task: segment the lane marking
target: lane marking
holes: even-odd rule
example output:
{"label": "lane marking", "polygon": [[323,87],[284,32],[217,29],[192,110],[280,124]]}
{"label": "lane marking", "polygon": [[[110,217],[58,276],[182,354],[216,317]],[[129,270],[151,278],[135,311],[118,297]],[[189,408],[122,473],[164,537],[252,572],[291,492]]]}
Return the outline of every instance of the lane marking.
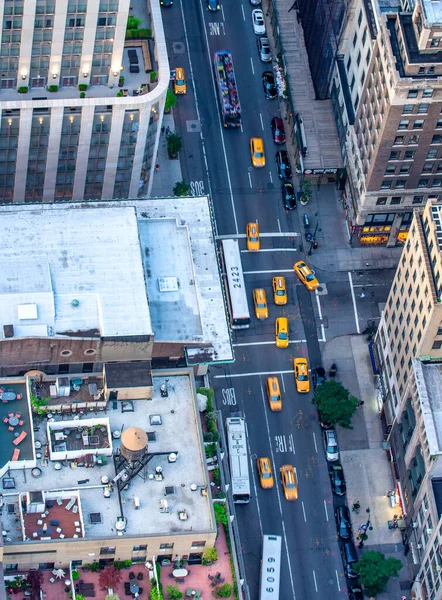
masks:
{"label": "lane marking", "polygon": [[351,272],[348,272],[348,276],[350,285],[353,304],[354,314],[356,325],[357,333],[360,334],[360,329],[358,315],[353,284]]}
{"label": "lane marking", "polygon": [[318,453],[318,451],[316,439],[315,432],[313,432],[313,439],[316,453]]}
{"label": "lane marking", "polygon": [[253,75],[255,75],[254,67],[253,62],[253,60],[251,56],[250,59],[251,67]]}
{"label": "lane marking", "polygon": [[315,571],[313,569],[313,576],[315,588],[316,592],[318,592],[318,589],[316,579]]}
{"label": "lane marking", "polygon": [[[297,237],[302,234],[295,232],[283,232],[279,231],[281,232],[260,233],[260,237]],[[216,235],[215,238],[216,240],[231,239],[236,239],[247,238],[246,234],[242,233],[235,233],[237,234]]]}
{"label": "lane marking", "polygon": [[[272,341],[250,342],[239,343],[235,343],[234,342],[233,347],[245,347],[250,346],[271,345],[275,345],[275,341],[274,340]],[[303,343],[307,343],[306,342],[305,338],[304,340],[289,340],[289,344]]]}
{"label": "lane marking", "polygon": [[252,185],[251,174],[249,170],[248,175],[250,188],[252,188]]}
{"label": "lane marking", "polygon": [[[288,545],[287,535],[284,520],[283,512],[282,507],[280,489],[278,484],[276,487],[279,507],[280,511],[284,542],[286,552],[289,571],[290,580],[292,591],[292,596],[294,600],[296,600],[292,570]],[[262,383],[261,381],[261,394],[264,411],[267,432],[269,441],[271,440],[271,436],[267,412],[267,407]],[[275,459],[272,444],[270,444],[270,448],[271,458],[273,466],[273,471],[276,475]]]}
{"label": "lane marking", "polygon": [[260,118],[262,129],[262,131],[264,131],[264,127],[262,115],[260,112]]}
{"label": "lane marking", "polygon": [[[244,275],[265,274],[268,274],[275,273],[275,269],[271,270],[253,271],[244,271],[243,274]],[[294,269],[287,269],[283,270],[279,269],[277,271],[278,275],[280,273],[292,273]],[[298,285],[303,285],[301,284],[300,284]]]}
{"label": "lane marking", "polygon": [[244,21],[246,20],[244,9],[243,5],[241,5],[242,12]]}
{"label": "lane marking", "polygon": [[[216,110],[218,123],[225,166],[226,168],[226,174],[228,186],[236,233],[238,233],[238,226],[233,195],[233,191],[226,151],[223,128],[219,109]],[[187,51],[190,65],[191,65],[190,58],[190,52],[186,26],[184,16],[183,2],[180,6],[184,28]],[[203,27],[206,45],[206,49],[210,65],[212,61],[208,39],[207,28]],[[215,107],[218,103],[217,91],[214,78],[212,73],[211,77],[213,94],[215,101]],[[201,17],[204,21],[204,14],[202,4],[199,3]],[[195,79],[192,75],[192,82],[194,83]],[[243,8],[242,6],[244,18],[245,17]]]}
{"label": "lane marking", "polygon": [[225,22],[225,17],[223,7],[223,5],[221,5],[221,10],[223,19]]}
{"label": "lane marking", "polygon": [[[319,294],[318,294],[317,290],[315,291],[319,317],[322,322],[323,317],[322,315],[322,311]],[[322,323],[321,322],[320,326],[322,338],[321,340],[317,340],[320,341],[325,342],[326,340],[324,324]]]}
{"label": "lane marking", "polygon": [[[277,220],[279,232],[281,233],[282,232],[281,225],[279,219],[279,217]],[[271,176],[271,173],[270,174]]]}
{"label": "lane marking", "polygon": [[[259,252],[295,252],[299,251],[295,248],[270,248],[266,249],[264,248],[260,248]],[[240,251],[242,252],[240,253],[247,253],[256,254],[256,251],[251,251],[244,249]]]}
{"label": "lane marking", "polygon": [[213,375],[213,378],[226,378],[224,379],[233,378],[243,377],[256,376],[269,376],[281,374],[293,374],[293,370],[286,370],[282,371],[278,371],[272,372],[274,371],[265,372],[243,373],[231,374]]}
{"label": "lane marking", "polygon": [[327,521],[329,521],[329,519],[326,503],[325,498],[324,501],[324,507]]}
{"label": "lane marking", "polygon": [[302,508],[305,522],[307,522],[306,516],[305,509],[303,501],[300,503],[302,504]]}
{"label": "lane marking", "polygon": [[283,390],[284,394],[286,390],[285,389],[285,383],[283,374],[281,371],[281,378]]}
{"label": "lane marking", "polygon": [[336,577],[338,589],[339,591],[341,590],[340,586],[338,573],[336,569],[335,574],[336,572]]}
{"label": "lane marking", "polygon": [[[269,173],[269,177],[272,184],[273,182],[273,180],[271,170]],[[279,223],[279,218],[278,221]]]}

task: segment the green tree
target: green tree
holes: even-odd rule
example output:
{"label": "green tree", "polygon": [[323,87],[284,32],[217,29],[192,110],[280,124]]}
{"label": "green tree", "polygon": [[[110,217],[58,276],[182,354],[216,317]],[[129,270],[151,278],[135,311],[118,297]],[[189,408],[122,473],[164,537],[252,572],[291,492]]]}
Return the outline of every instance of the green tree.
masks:
{"label": "green tree", "polygon": [[359,400],[350,394],[348,390],[342,386],[342,384],[332,379],[330,379],[317,388],[313,401],[316,404],[321,415],[321,419],[325,422],[333,425],[337,423],[343,427],[351,429],[351,419],[358,407]]}
{"label": "green tree", "polygon": [[214,592],[214,596],[218,598],[230,598],[232,594],[233,590],[233,589],[232,585],[228,583],[224,583],[224,584],[215,588]]}
{"label": "green tree", "polygon": [[217,552],[215,547],[206,547],[206,548],[203,555],[202,562],[203,565],[207,565],[209,563],[217,562],[218,558]]}
{"label": "green tree", "polygon": [[171,158],[176,158],[181,149],[183,145],[181,137],[176,134],[176,133],[172,132],[167,135],[167,150]]}
{"label": "green tree", "polygon": [[216,521],[218,523],[222,523],[226,528],[227,526],[227,512],[224,504],[218,503],[214,503],[213,507]]}
{"label": "green tree", "polygon": [[172,585],[168,585],[166,589],[167,596],[169,600],[179,600],[183,598],[183,594],[177,587]]}
{"label": "green tree", "polygon": [[385,554],[371,550],[366,552],[355,566],[355,571],[359,573],[362,582],[368,595],[373,597],[384,590],[390,577],[396,577],[399,571],[403,566],[401,561],[393,557],[385,558]]}
{"label": "green tree", "polygon": [[170,111],[176,104],[177,102],[177,98],[173,91],[169,88],[168,88],[166,96],[165,105],[165,111],[166,113]]}
{"label": "green tree", "polygon": [[127,22],[127,30],[137,30],[142,21],[141,20],[141,19],[131,16],[129,16]]}
{"label": "green tree", "polygon": [[190,185],[186,182],[184,180],[176,183],[173,189],[173,192],[175,196],[182,197],[189,196],[190,194]]}

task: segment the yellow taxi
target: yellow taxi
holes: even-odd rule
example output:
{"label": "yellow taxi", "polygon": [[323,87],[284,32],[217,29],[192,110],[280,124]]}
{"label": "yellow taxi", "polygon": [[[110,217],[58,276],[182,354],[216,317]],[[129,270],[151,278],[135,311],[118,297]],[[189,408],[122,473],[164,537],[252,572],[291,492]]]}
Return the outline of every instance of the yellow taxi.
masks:
{"label": "yellow taxi", "polygon": [[261,250],[260,249],[259,228],[257,222],[250,222],[252,223],[247,223],[246,227],[247,245],[247,249],[252,252]]}
{"label": "yellow taxi", "polygon": [[260,480],[260,484],[263,489],[269,489],[273,488],[274,484],[274,479],[271,466],[270,459],[266,457],[262,457],[257,459],[257,466]]}
{"label": "yellow taxi", "polygon": [[295,376],[296,388],[299,393],[308,393],[310,390],[310,383],[308,367],[308,363],[307,359],[300,357],[302,358],[294,358],[294,372]]}
{"label": "yellow taxi", "polygon": [[175,70],[175,75],[173,83],[174,93],[177,94],[186,94],[187,89],[186,85],[185,70],[181,67],[177,67]]}
{"label": "yellow taxi", "polygon": [[285,317],[278,317],[276,320],[275,328],[276,344],[277,348],[287,348],[289,345],[288,319]]}
{"label": "yellow taxi", "polygon": [[260,320],[264,320],[268,318],[268,308],[265,290],[261,288],[257,288],[253,290],[253,298],[256,318]]}
{"label": "yellow taxi", "polygon": [[299,261],[294,264],[293,268],[298,277],[301,281],[307,288],[310,292],[318,288],[319,284],[314,272],[303,261]]}
{"label": "yellow taxi", "polygon": [[280,390],[279,381],[277,377],[268,377],[266,381],[266,388],[267,396],[270,408],[273,411],[282,411],[282,400]]}
{"label": "yellow taxi", "polygon": [[250,138],[250,150],[252,163],[253,167],[257,168],[264,167],[266,162],[265,160],[264,145],[262,138]]}
{"label": "yellow taxi", "polygon": [[286,500],[293,501],[298,499],[298,485],[296,473],[292,465],[283,465],[280,469],[282,485],[284,494]]}
{"label": "yellow taxi", "polygon": [[272,278],[272,283],[274,298],[274,303],[277,305],[283,305],[287,304],[287,298],[286,285],[285,278],[281,276],[276,276]]}

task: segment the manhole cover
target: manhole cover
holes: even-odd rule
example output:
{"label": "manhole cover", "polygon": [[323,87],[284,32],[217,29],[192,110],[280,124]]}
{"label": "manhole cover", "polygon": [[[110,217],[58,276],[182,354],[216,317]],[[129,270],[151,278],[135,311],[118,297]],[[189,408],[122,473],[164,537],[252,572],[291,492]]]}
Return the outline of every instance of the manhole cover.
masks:
{"label": "manhole cover", "polygon": [[326,284],[320,284],[316,291],[318,295],[327,295],[328,293],[327,287]]}
{"label": "manhole cover", "polygon": [[187,132],[201,132],[201,125],[199,121],[197,120],[187,120],[186,123]]}
{"label": "manhole cover", "polygon": [[184,43],[180,42],[176,42],[172,44],[173,52],[176,54],[183,54],[185,51],[185,47]]}

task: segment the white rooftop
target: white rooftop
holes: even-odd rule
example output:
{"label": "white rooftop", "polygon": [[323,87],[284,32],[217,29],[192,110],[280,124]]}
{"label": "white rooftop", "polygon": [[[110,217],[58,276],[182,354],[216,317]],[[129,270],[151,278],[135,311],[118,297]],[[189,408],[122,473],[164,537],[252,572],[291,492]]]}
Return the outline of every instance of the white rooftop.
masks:
{"label": "white rooftop", "polygon": [[1,206],[0,246],[2,250],[0,261],[0,325],[14,325],[14,337],[67,335],[71,332],[84,331],[86,336],[94,331],[103,336],[152,335],[152,329],[148,304],[146,296],[135,208],[115,205],[87,211],[78,205]]}
{"label": "white rooftop", "polygon": [[430,25],[438,24],[442,24],[442,0],[422,0],[422,3],[426,17],[427,21]]}
{"label": "white rooftop", "polygon": [[[109,498],[104,497],[103,475],[112,481],[117,475],[112,457],[107,457],[107,464],[90,468],[71,468],[68,461],[61,461],[59,470],[54,470],[55,462],[37,460],[37,466],[41,468],[42,476],[33,479],[30,469],[11,470],[9,474],[15,480],[15,490],[2,490],[5,506],[18,501],[18,494],[28,491],[46,491],[50,497],[72,497],[78,490],[82,512],[77,516],[84,525],[84,538],[103,538],[117,536],[115,526],[119,517],[127,519],[124,535],[139,536],[159,536],[173,533],[204,532],[215,530],[209,490],[207,496],[201,491],[210,489],[206,469],[193,381],[186,372],[181,375],[168,375],[168,398],[160,396],[160,387],[165,377],[153,376],[153,400],[133,400],[134,412],[121,412],[121,402],[114,411],[110,403],[106,414],[112,432],[124,430],[134,426],[151,433],[155,432],[155,441],[148,441],[148,454],[165,453],[165,456],[153,456],[145,470],[130,481],[128,488],[121,492],[121,510],[116,482]],[[8,545],[23,541],[14,521],[15,515],[5,510],[2,515],[2,524],[12,538]],[[44,446],[47,442],[46,426],[41,426],[34,438]],[[162,425],[151,425],[151,415],[161,415]],[[161,467],[164,478],[160,481],[154,479],[156,467]],[[177,452],[177,461],[169,464],[167,454],[171,452]],[[113,454],[120,446],[120,440],[112,439]],[[100,514],[100,522],[92,523],[91,514]],[[160,512],[161,505],[166,498],[168,512]],[[181,520],[178,513],[185,509],[187,520]],[[166,486],[173,488],[173,493],[165,495]],[[62,417],[57,415],[56,420],[63,422]],[[83,419],[76,421],[80,427]],[[66,422],[73,417],[65,417]],[[135,498],[139,500],[138,509]],[[84,419],[91,418],[86,414]]]}
{"label": "white rooftop", "polygon": [[425,427],[425,432],[428,442],[430,455],[433,456],[442,453],[442,363],[438,364],[425,364],[417,359],[412,359],[413,367],[418,395]]}

